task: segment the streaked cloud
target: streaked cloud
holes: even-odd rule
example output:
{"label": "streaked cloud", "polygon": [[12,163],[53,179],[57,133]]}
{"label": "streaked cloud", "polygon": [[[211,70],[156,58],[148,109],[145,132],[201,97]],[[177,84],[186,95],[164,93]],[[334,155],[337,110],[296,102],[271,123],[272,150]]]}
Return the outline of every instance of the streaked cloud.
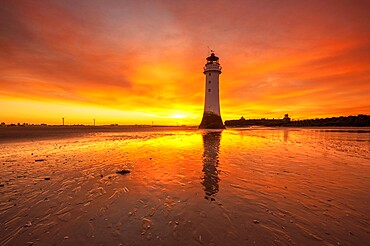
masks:
{"label": "streaked cloud", "polygon": [[[202,70],[209,45],[216,50],[223,68],[221,76],[221,106],[224,119],[238,118],[242,115],[247,118],[262,117],[280,117],[285,113],[290,113],[293,118],[319,117],[365,113],[370,114],[368,98],[370,91],[370,32],[369,1],[352,1],[133,1],[3,1],[0,8],[0,105],[13,108],[1,111],[0,116],[3,120],[58,123],[59,115],[74,111],[81,113],[70,113],[75,122],[89,122],[93,114],[104,118],[104,123],[147,123],[154,120],[164,124],[178,122],[186,124],[198,124],[202,115],[204,82]],[[37,116],[27,115],[25,105],[42,106],[43,110]]]}

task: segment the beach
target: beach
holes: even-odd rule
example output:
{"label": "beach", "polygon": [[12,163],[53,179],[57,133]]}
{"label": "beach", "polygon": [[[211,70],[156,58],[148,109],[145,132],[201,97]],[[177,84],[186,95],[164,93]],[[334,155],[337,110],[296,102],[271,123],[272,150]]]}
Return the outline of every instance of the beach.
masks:
{"label": "beach", "polygon": [[[66,127],[39,134],[31,130],[29,134],[19,134],[14,138],[4,127],[0,133],[0,234],[0,245],[266,245],[367,245],[370,237],[370,133],[369,128],[275,128],[259,127],[227,129],[222,131],[202,130],[184,127],[137,127],[127,128],[111,127],[74,130]],[[126,169],[129,173],[116,173]]]}

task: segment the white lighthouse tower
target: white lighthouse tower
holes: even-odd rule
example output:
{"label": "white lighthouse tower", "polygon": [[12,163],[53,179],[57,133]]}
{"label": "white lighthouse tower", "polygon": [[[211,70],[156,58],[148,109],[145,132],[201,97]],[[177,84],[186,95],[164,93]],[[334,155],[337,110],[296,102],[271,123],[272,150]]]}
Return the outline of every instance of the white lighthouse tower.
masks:
{"label": "white lighthouse tower", "polygon": [[219,58],[212,52],[210,56],[206,58],[207,62],[204,67],[204,74],[206,75],[205,86],[205,97],[204,112],[201,124],[200,123],[199,129],[225,129],[221,116],[220,112],[219,91],[219,76],[221,73],[221,67],[219,63]]}

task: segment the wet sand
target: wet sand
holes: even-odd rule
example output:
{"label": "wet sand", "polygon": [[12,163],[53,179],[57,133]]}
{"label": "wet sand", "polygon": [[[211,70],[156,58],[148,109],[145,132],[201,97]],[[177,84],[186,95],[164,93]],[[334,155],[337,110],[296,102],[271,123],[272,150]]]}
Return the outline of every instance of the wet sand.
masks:
{"label": "wet sand", "polygon": [[[142,132],[153,131],[153,126],[144,126],[138,125],[136,126],[14,126],[0,127],[0,143],[4,142],[6,143],[10,142],[23,141],[36,141],[44,139],[66,138],[73,137],[79,137],[88,134],[106,132]],[[176,130],[180,129],[179,127],[163,126],[159,127],[155,127],[155,131],[163,131]],[[181,127],[181,129],[197,129],[194,127]]]}
{"label": "wet sand", "polygon": [[[160,129],[152,128],[148,130],[85,132],[65,138],[58,136],[41,139],[34,136],[30,139],[21,138],[16,141],[8,141],[4,137],[0,144],[0,245],[120,245],[334,245],[367,245],[370,237],[369,223],[370,207],[370,132],[348,129],[298,129],[282,128],[228,129],[221,132],[190,129]],[[123,169],[131,170],[129,174],[116,174]]]}

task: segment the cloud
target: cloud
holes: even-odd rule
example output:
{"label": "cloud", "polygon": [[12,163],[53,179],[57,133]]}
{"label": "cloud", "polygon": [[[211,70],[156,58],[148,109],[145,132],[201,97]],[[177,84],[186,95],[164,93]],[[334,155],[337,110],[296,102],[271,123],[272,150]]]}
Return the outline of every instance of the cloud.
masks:
{"label": "cloud", "polygon": [[231,2],[221,1],[69,1],[4,1],[0,7],[0,97],[48,102],[64,102],[78,105],[87,105],[122,110],[128,113],[141,112],[165,115],[179,109],[201,117],[203,103],[204,77],[202,70],[207,54],[207,45],[216,50],[224,70],[220,78],[222,112],[228,117],[233,118],[247,113],[252,117],[280,117],[283,111],[302,118],[319,115],[370,113],[367,100],[369,92],[370,35],[368,10],[370,6],[369,1],[235,1]]}

